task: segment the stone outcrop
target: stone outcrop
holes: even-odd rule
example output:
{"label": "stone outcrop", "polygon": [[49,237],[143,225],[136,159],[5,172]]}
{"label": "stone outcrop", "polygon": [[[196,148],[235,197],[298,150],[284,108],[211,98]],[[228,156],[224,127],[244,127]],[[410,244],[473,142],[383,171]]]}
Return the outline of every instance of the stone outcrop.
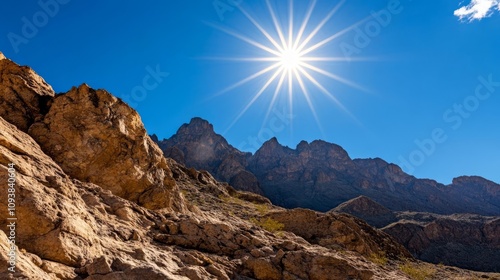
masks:
{"label": "stone outcrop", "polygon": [[442,216],[429,214],[425,215],[417,213],[403,213],[399,215],[401,220],[385,227],[381,230],[391,235],[402,244],[415,256],[422,260],[434,263],[442,263],[448,265],[481,271],[485,271],[500,272],[500,218],[486,217],[474,215],[462,215]]}
{"label": "stone outcrop", "polygon": [[43,151],[54,159],[67,174],[82,181],[95,183],[119,196],[138,203],[150,209],[171,208],[182,209],[182,199],[178,196],[175,182],[160,149],[154,143],[147,134],[139,116],[134,110],[122,101],[103,90],[95,90],[84,84],[77,88],[73,88],[67,93],[56,97],[45,116],[29,128],[29,133],[40,145]]}
{"label": "stone outcrop", "polygon": [[0,116],[3,116],[5,120],[15,125],[21,130],[26,132],[31,124],[41,117],[46,111],[48,105],[55,94],[51,86],[49,85],[29,67],[25,66],[21,67],[5,57],[0,52]]}
{"label": "stone outcrop", "polygon": [[347,213],[354,216],[359,218],[365,221],[369,224],[373,226],[378,228],[383,227],[393,222],[397,221],[396,214],[383,206],[369,198],[364,196],[360,196],[358,197],[343,203],[336,207],[332,211],[338,212]]}

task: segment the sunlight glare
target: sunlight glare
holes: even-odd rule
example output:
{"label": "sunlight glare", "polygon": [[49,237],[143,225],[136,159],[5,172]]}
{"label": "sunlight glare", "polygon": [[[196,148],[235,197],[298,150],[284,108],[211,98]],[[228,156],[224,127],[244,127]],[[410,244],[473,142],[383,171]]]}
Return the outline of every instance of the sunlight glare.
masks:
{"label": "sunlight glare", "polygon": [[280,93],[287,94],[290,114],[293,109],[293,97],[296,93],[293,85],[299,85],[299,89],[302,93],[320,128],[319,118],[311,100],[311,93],[307,88],[306,81],[335,103],[343,110],[353,117],[331,92],[324,87],[312,74],[316,73],[352,87],[363,90],[360,86],[336,74],[327,71],[312,63],[317,62],[334,62],[350,60],[350,58],[336,57],[314,56],[312,53],[354,28],[365,20],[360,21],[314,44],[310,45],[318,35],[320,31],[347,0],[342,0],[314,27],[310,33],[306,32],[312,13],[316,6],[316,0],[311,0],[303,20],[298,31],[294,30],[294,14],[293,0],[289,0],[288,26],[282,26],[270,1],[266,0],[267,7],[271,18],[274,24],[274,30],[277,35],[273,37],[271,30],[263,28],[240,4],[239,8],[245,16],[266,38],[268,42],[258,42],[225,28],[214,26],[214,27],[259,49],[268,53],[269,56],[244,58],[235,58],[229,59],[251,62],[272,63],[264,66],[262,70],[245,78],[222,91],[220,94],[227,92],[266,74],[269,78],[262,88],[258,91],[227,129],[226,133],[238,121],[255,102],[259,98],[271,87],[276,85],[266,116],[266,121]]}

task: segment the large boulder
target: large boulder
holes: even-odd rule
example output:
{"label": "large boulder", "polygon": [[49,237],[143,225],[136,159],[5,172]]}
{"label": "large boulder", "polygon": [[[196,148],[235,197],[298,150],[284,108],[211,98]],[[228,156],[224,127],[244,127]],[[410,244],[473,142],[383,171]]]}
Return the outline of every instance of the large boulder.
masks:
{"label": "large boulder", "polygon": [[137,203],[151,209],[169,208],[179,210],[183,209],[183,202],[161,150],[149,137],[137,112],[119,99],[103,90],[95,90],[84,84],[77,88],[73,87],[67,94],[56,96],[50,109],[43,119],[33,124],[29,129],[29,133],[41,146],[44,152],[51,156],[62,168],[69,175],[80,180],[94,183],[110,191],[114,194]]}

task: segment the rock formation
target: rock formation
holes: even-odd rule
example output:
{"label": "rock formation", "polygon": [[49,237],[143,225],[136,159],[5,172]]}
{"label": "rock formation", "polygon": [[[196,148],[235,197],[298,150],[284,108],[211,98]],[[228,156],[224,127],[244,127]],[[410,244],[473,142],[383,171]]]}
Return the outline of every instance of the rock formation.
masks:
{"label": "rock formation", "polygon": [[380,228],[397,221],[396,214],[385,207],[367,197],[363,196],[358,197],[343,203],[333,209],[336,212],[348,213],[349,214],[364,220],[369,224],[375,227]]}
{"label": "rock formation", "polygon": [[232,146],[220,135],[215,133],[212,125],[200,118],[193,118],[189,124],[185,124],[181,126],[175,135],[168,139],[160,141],[155,137],[153,137],[164,152],[165,156],[172,158],[178,162],[187,166],[208,171],[218,179],[229,183],[237,189],[263,194],[256,177],[245,169],[247,160],[250,154],[241,152]]}
{"label": "rock formation", "polygon": [[30,68],[26,66],[20,67],[9,59],[6,59],[1,53],[0,58],[0,91],[2,94],[0,101],[0,114],[4,119],[18,127],[22,131],[26,132],[31,124],[33,123],[45,113],[47,109],[47,104],[55,95],[52,87],[48,84]]}
{"label": "rock formation", "polygon": [[[231,183],[239,181],[233,177],[222,174],[245,174],[246,181],[259,186],[262,191],[273,203],[287,208],[300,207],[323,211],[328,211],[342,203],[360,196],[366,196],[392,211],[422,211],[442,214],[465,213],[473,213],[483,215],[500,215],[500,185],[479,177],[464,177],[456,178],[451,185],[445,185],[429,179],[418,179],[403,172],[400,167],[378,158],[372,159],[351,159],[346,151],[339,146],[319,140],[309,143],[302,141],[293,149],[281,145],[276,138],[269,139],[254,155],[245,154],[230,146],[222,136],[215,134],[212,125],[196,117],[188,124],[184,124],[174,136],[167,140],[158,141],[167,156],[172,157],[187,166],[204,169],[219,175],[215,178]],[[236,188],[249,191],[256,191],[244,184],[233,184]],[[220,170],[231,170],[225,173]]]}
{"label": "rock formation", "polygon": [[468,214],[441,215],[429,213],[415,212],[393,212],[366,197],[359,197],[342,204],[330,211],[336,213],[340,212],[349,214],[363,219],[372,225],[391,235],[402,244],[416,257],[422,260],[438,264],[439,263],[481,271],[487,271],[500,272],[500,217],[490,217]]}
{"label": "rock formation", "polygon": [[[84,84],[77,88],[73,88],[67,93],[54,98],[48,111],[40,120],[31,125],[28,132],[40,145],[43,151],[54,159],[68,175],[83,181],[95,183],[121,197],[134,201],[151,209],[157,209],[169,207],[176,209],[182,209],[182,199],[178,196],[175,183],[161,151],[148,136],[139,116],[133,109],[120,100],[103,90],[94,90]],[[115,173],[120,176],[108,176]]]}

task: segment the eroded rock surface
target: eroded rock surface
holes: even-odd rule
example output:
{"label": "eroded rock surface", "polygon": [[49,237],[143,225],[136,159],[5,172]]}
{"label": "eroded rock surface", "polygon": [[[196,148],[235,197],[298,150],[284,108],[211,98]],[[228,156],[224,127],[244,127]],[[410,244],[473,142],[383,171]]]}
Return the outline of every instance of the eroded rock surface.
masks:
{"label": "eroded rock surface", "polygon": [[84,84],[79,87],[71,89],[68,93],[56,97],[47,114],[40,120],[32,125],[29,130],[29,134],[39,143],[43,150],[55,160],[67,174],[82,181],[95,183],[119,196],[138,203],[150,209],[172,208],[179,210],[183,207],[182,199],[178,195],[177,187],[160,149],[154,143],[147,134],[137,112],[120,100],[103,90],[95,90]]}
{"label": "eroded rock surface", "polygon": [[46,111],[48,105],[55,94],[51,86],[49,85],[29,67],[25,66],[21,67],[5,57],[0,52],[0,114],[4,119],[18,127],[21,130],[26,132],[31,124],[41,117]]}

